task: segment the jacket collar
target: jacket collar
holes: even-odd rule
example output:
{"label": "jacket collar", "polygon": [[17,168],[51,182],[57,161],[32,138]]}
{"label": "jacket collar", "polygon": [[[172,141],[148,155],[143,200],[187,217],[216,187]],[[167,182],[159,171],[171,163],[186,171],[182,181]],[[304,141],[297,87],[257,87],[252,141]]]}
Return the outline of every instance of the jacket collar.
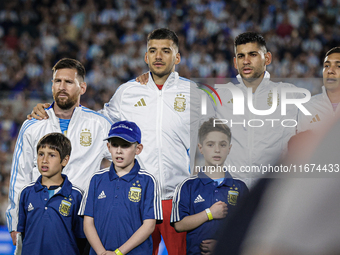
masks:
{"label": "jacket collar", "polygon": [[114,164],[112,162],[111,164],[109,172],[109,176],[111,181],[115,179],[121,178],[122,179],[128,182],[135,178],[138,173],[140,169],[140,166],[137,160],[135,158],[134,163],[135,163],[133,167],[130,171],[130,172],[125,175],[121,177],[118,176],[114,168]]}
{"label": "jacket collar", "polygon": [[[47,113],[49,117],[58,128],[60,128],[59,119],[55,114],[53,107],[55,103],[55,100],[46,110]],[[82,109],[84,107],[80,105],[77,107],[75,107],[74,111],[71,118],[72,122],[76,122],[79,117],[78,111],[79,113]]]}
{"label": "jacket collar", "polygon": [[[266,71],[265,70],[264,76],[261,82],[257,88],[256,91],[260,88],[265,87],[263,86],[267,85],[270,80],[270,73]],[[238,85],[242,88],[245,89],[247,88],[243,81],[243,80],[240,74],[239,73],[236,77],[240,84]]]}
{"label": "jacket collar", "polygon": [[[59,194],[65,197],[68,197],[71,193],[72,189],[72,185],[70,181],[69,181],[67,176],[63,174],[62,175],[64,181],[63,185],[60,190],[57,194]],[[41,184],[42,177],[41,174],[40,176],[37,181],[36,181],[34,186],[35,192],[38,192],[45,188]]]}
{"label": "jacket collar", "polygon": [[[179,78],[179,76],[177,72],[172,72],[169,76],[166,81],[163,85],[163,86],[162,90],[166,89],[175,85],[177,82]],[[155,90],[159,90],[158,89],[153,79],[151,72],[149,72],[149,79],[147,85],[148,86],[153,89]]]}

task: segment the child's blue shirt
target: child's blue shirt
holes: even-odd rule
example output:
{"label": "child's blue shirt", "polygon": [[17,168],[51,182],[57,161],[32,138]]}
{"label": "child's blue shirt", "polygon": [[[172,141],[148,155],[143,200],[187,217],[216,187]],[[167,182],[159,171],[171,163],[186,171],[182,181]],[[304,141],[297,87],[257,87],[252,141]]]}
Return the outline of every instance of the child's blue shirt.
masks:
{"label": "child's blue shirt", "polygon": [[60,190],[50,198],[48,189],[41,184],[41,175],[35,183],[33,182],[23,188],[21,192],[19,206],[19,219],[17,231],[22,233],[23,237],[23,242],[22,255],[30,254],[53,255],[65,254],[65,252],[70,255],[79,254],[76,238],[86,238],[83,229],[83,221],[82,217],[78,216],[78,212],[82,198],[82,191],[71,184],[66,175],[62,175],[65,180]]}
{"label": "child's blue shirt", "polygon": [[[116,174],[113,162],[109,168],[98,171],[94,174],[91,180],[88,192],[84,197],[79,214],[82,215],[93,217],[96,229],[99,237],[106,250],[114,251],[127,241],[141,226],[146,219],[151,219],[162,220],[162,212],[160,196],[160,188],[155,178],[149,173],[141,169],[137,160],[135,160],[135,164],[129,173],[121,177]],[[152,254],[152,241],[150,236],[147,240],[128,253],[130,254]],[[94,250],[91,248],[90,254],[95,254]]]}
{"label": "child's blue shirt", "polygon": [[[228,213],[226,218],[231,214],[232,214],[238,204],[249,191],[245,184],[241,181],[232,179],[229,173],[219,185],[212,179],[200,171],[197,175],[190,177],[177,186],[173,200],[173,205],[171,219],[171,224],[180,221],[187,216],[199,213],[210,207],[218,201],[224,201],[228,206]],[[222,220],[214,220],[206,222],[192,231],[187,232],[187,255],[194,254],[202,254],[199,247],[201,242],[208,239],[215,239],[215,234],[221,224]]]}

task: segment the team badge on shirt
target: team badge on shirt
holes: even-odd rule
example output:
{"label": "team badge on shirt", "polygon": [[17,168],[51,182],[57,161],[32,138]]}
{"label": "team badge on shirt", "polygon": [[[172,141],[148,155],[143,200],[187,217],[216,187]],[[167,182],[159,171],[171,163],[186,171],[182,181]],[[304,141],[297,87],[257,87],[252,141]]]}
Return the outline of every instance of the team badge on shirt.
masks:
{"label": "team badge on shirt", "polygon": [[59,210],[60,214],[64,216],[68,216],[70,212],[71,206],[72,205],[69,201],[63,200],[62,199],[60,206],[59,205]]}
{"label": "team badge on shirt", "polygon": [[236,187],[234,191],[232,187],[228,192],[228,203],[231,205],[236,206],[239,193],[236,189],[237,189]]}
{"label": "team badge on shirt", "polygon": [[89,130],[85,128],[85,130],[84,128],[80,134],[80,145],[85,146],[83,147],[87,147],[91,145],[92,143],[92,138],[90,130]]}
{"label": "team badge on shirt", "polygon": [[175,97],[174,105],[174,109],[179,112],[181,112],[185,111],[186,107],[186,100],[185,95],[179,94]]}
{"label": "team badge on shirt", "polygon": [[[273,101],[272,96],[273,98],[273,94],[271,90],[270,91],[268,94],[267,102],[268,106],[270,106],[271,107],[273,102],[271,101]],[[277,107],[279,104],[279,95],[277,92]]]}
{"label": "team badge on shirt", "polygon": [[138,179],[135,184],[134,182],[133,185],[130,189],[128,196],[129,200],[133,202],[139,202],[141,198],[141,184],[140,186]]}

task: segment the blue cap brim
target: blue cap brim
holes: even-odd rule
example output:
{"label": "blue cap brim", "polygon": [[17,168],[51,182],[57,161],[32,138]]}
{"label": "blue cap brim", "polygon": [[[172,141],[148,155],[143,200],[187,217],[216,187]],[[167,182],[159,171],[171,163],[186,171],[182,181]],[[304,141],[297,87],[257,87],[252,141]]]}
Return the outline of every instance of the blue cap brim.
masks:
{"label": "blue cap brim", "polygon": [[104,139],[104,141],[109,140],[107,139],[113,138],[115,137],[120,138],[128,142],[133,143],[137,142],[140,143],[140,142],[133,138],[128,135],[124,134],[112,134],[112,135]]}

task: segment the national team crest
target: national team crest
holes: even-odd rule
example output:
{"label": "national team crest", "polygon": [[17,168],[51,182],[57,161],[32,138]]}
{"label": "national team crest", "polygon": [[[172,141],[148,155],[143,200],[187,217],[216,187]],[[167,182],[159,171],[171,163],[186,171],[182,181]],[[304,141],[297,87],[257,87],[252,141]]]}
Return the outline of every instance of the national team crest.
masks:
{"label": "national team crest", "polygon": [[135,202],[139,202],[141,198],[141,188],[135,187],[130,187],[129,195],[128,196],[130,201]]}
{"label": "national team crest", "polygon": [[128,196],[129,200],[133,202],[139,202],[141,198],[141,186],[139,182],[139,180],[137,180],[136,183],[131,184],[133,185],[130,189]]}
{"label": "national team crest", "polygon": [[69,202],[65,200],[62,200],[60,206],[59,205],[59,210],[60,214],[64,216],[68,216],[70,212],[71,206],[72,204]]}
{"label": "national team crest", "polygon": [[186,100],[185,95],[180,94],[176,96],[174,103],[174,109],[179,112],[181,112],[185,111],[186,107]]}
{"label": "national team crest", "polygon": [[228,203],[231,205],[236,206],[239,193],[238,191],[234,190],[229,190],[228,193]]}
{"label": "national team crest", "polygon": [[89,130],[85,128],[80,134],[80,145],[85,146],[83,147],[87,147],[91,145],[92,143],[92,138],[90,130]]}
{"label": "national team crest", "polygon": [[[268,94],[267,102],[268,106],[270,106],[271,108],[273,101],[272,103],[273,99],[272,98],[273,94],[271,90],[270,91]],[[277,92],[277,106],[279,106],[279,95]]]}

